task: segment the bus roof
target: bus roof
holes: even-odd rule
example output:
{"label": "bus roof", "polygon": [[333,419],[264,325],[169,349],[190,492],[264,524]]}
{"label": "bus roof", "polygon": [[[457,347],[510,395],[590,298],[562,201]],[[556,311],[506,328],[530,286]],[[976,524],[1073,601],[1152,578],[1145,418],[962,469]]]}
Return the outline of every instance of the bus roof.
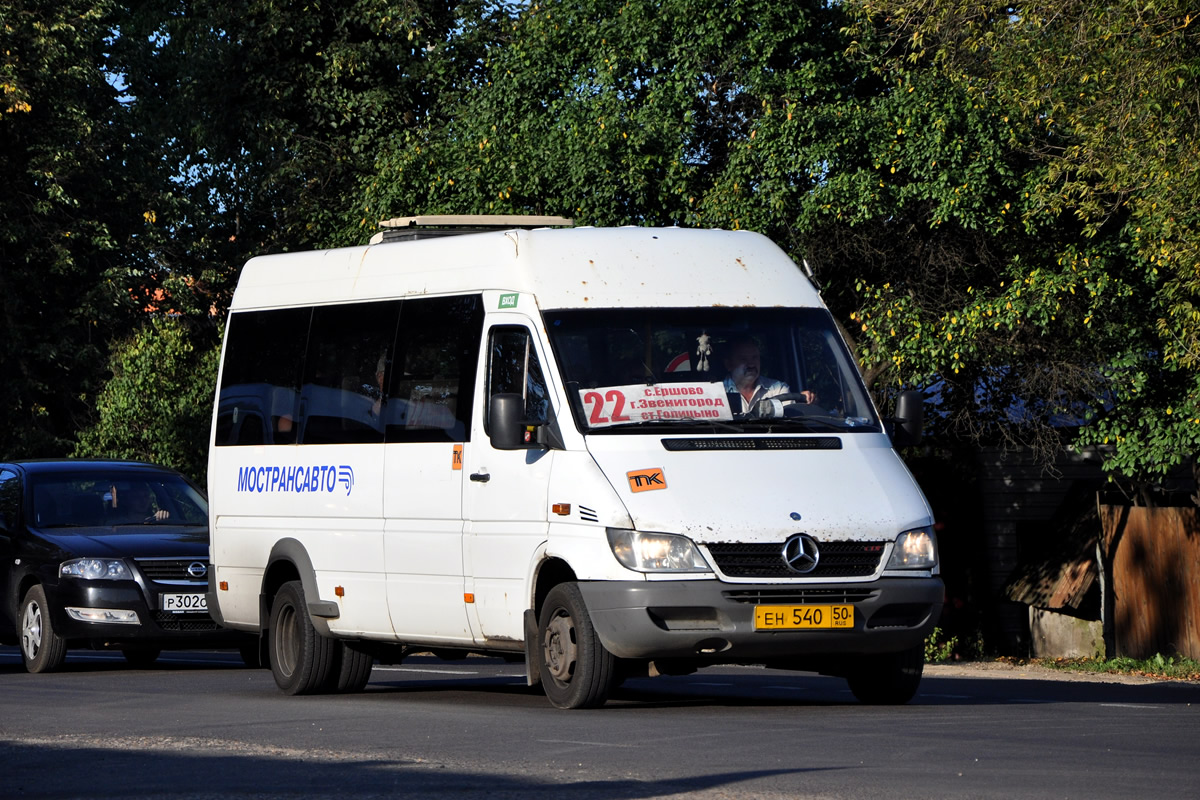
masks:
{"label": "bus roof", "polygon": [[766,237],[754,232],[635,227],[605,228],[578,227],[495,231],[346,248],[255,257],[246,264],[232,302],[232,310],[253,309],[500,290],[534,295],[541,309],[646,307],[755,306],[819,307],[823,305],[814,286],[795,263]]}

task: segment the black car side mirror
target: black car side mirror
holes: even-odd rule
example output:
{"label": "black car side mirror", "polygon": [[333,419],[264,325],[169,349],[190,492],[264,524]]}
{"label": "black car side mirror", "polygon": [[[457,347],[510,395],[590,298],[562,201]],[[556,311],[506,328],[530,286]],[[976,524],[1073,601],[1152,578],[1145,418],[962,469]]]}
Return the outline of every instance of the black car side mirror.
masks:
{"label": "black car side mirror", "polygon": [[913,390],[901,392],[897,400],[892,435],[893,445],[897,447],[912,446],[919,444],[923,435],[923,410],[924,396],[922,392]]}

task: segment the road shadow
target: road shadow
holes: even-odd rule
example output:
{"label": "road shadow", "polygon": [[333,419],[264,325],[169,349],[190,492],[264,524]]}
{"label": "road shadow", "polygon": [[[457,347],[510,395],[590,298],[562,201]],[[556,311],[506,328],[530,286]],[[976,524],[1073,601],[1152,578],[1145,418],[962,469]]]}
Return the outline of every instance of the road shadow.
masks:
{"label": "road shadow", "polygon": [[[604,708],[641,709],[688,706],[744,708],[790,708],[842,706],[861,706],[841,679],[809,675],[707,675],[702,671],[693,676],[630,680],[613,692]],[[980,706],[1053,703],[1186,705],[1200,702],[1200,683],[1168,681],[1132,684],[1014,678],[926,677],[909,706]],[[509,697],[514,701],[505,705],[549,706],[539,687],[527,687],[522,680],[482,676],[433,679],[414,678],[382,679],[377,672],[367,690],[369,694],[403,697],[440,696],[457,692],[467,698],[472,694],[487,695],[491,701]]]}
{"label": "road shadow", "polygon": [[308,797],[365,798],[369,797],[424,798],[437,796],[505,800],[547,791],[570,791],[572,797],[623,800],[683,795],[732,787],[758,779],[851,769],[847,767],[760,769],[642,781],[623,778],[595,778],[552,780],[508,775],[477,773],[442,765],[400,759],[366,758],[323,750],[291,750],[277,754],[238,753],[239,743],[194,741],[196,753],[159,749],[120,749],[82,745],[67,740],[35,743],[0,742],[0,774],[5,775],[4,798],[116,797],[185,800],[229,796],[250,796],[260,799]]}
{"label": "road shadow", "polygon": [[[164,650],[156,662],[146,667],[136,667],[127,662],[119,650],[96,650],[80,648],[68,651],[65,662],[54,672],[67,674],[145,671],[179,671],[247,669],[237,651],[214,650],[210,651],[178,651]],[[0,646],[0,675],[26,673],[18,647]]]}

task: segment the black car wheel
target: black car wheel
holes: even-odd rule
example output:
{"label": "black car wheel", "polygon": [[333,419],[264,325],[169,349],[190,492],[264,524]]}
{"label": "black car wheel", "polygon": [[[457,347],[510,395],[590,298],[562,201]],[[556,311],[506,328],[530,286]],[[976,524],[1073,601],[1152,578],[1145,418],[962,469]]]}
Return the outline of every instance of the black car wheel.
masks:
{"label": "black car wheel", "polygon": [[29,673],[40,673],[56,671],[62,664],[67,652],[65,640],[54,632],[44,589],[38,585],[31,588],[26,594],[22,602],[20,613],[21,626],[20,635],[20,647],[25,667]]}
{"label": "black car wheel", "polygon": [[277,685],[288,695],[311,694],[325,692],[336,686],[337,674],[330,680],[331,672],[338,668],[336,641],[320,635],[313,626],[309,618],[301,581],[291,581],[282,585],[274,598],[269,625],[269,662]]}

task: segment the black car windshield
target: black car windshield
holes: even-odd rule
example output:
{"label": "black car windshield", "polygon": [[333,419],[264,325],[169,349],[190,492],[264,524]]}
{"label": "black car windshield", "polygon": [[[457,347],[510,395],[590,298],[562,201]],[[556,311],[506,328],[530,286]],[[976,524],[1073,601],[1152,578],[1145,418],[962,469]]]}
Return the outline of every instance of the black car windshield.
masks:
{"label": "black car windshield", "polygon": [[579,430],[591,433],[643,432],[665,427],[703,432],[735,429],[747,431],[842,432],[881,431],[880,424],[842,339],[827,310],[807,308],[648,308],[545,311],[544,318]]}
{"label": "black car windshield", "polygon": [[57,473],[31,476],[29,513],[35,528],[94,527],[163,524],[193,526],[206,525],[208,516],[207,502],[201,493],[181,477],[169,473],[98,471],[85,473]]}

